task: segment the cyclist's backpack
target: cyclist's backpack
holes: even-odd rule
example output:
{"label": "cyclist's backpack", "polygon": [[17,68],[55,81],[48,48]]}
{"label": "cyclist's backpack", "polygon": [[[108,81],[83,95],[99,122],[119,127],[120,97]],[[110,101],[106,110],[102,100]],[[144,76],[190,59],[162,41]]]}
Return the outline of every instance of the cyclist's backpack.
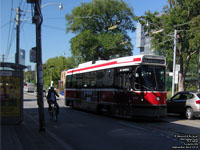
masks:
{"label": "cyclist's backpack", "polygon": [[54,91],[51,91],[50,96],[50,100],[55,101],[55,95]]}

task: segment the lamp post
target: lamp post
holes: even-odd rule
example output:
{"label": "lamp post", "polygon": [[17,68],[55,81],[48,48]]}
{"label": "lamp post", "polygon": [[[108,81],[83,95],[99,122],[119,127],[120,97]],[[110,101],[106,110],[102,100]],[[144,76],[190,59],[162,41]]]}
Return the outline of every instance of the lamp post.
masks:
{"label": "lamp post", "polygon": [[62,3],[48,3],[41,6],[41,8],[43,8],[50,5],[60,5],[58,6],[60,11],[61,9],[62,11],[63,7]]}
{"label": "lamp post", "polygon": [[172,97],[174,94],[174,90],[175,88],[174,89],[175,85],[174,87],[175,82],[175,78],[176,64],[176,44],[177,34],[177,30],[174,30],[174,47],[173,60],[173,74],[172,87]]}

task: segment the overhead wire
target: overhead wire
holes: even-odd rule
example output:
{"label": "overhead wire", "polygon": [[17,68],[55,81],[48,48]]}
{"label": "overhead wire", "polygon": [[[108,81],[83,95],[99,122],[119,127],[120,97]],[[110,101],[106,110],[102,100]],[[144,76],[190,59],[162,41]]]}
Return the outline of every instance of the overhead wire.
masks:
{"label": "overhead wire", "polygon": [[[13,0],[11,2],[11,7],[10,20],[9,22],[1,26],[1,28],[2,28],[9,24],[8,34],[7,45],[6,51],[5,54],[5,59],[7,60],[9,56],[10,51],[13,43],[16,38],[16,36],[14,36],[15,30],[15,18],[13,18],[13,9],[14,11],[13,7],[14,3],[13,5]],[[27,11],[28,6],[26,2],[22,0],[19,0],[18,7],[19,9],[21,6],[23,10],[25,8]],[[19,27],[22,29],[24,24],[23,22],[22,25]],[[22,15],[22,18],[24,18],[25,14],[24,12]]]}
{"label": "overhead wire", "polygon": [[[25,18],[25,17],[27,13],[28,5],[29,4],[25,3],[23,8],[22,11],[23,12],[21,21],[22,23],[20,27],[22,29],[24,27],[25,21],[24,22]],[[26,9],[25,7],[26,4]]]}
{"label": "overhead wire", "polygon": [[66,30],[65,29],[65,28],[58,27],[47,25],[43,25],[43,26],[48,28],[57,30],[62,31]]}
{"label": "overhead wire", "polygon": [[17,7],[21,7],[23,0],[19,0],[19,6]]}
{"label": "overhead wire", "polygon": [[6,55],[6,60],[8,58],[10,51],[11,48],[14,40],[15,40],[16,36],[14,36],[14,28],[15,30],[14,26],[15,24],[13,21],[12,31],[10,35],[9,44],[8,46],[7,44]]}
{"label": "overhead wire", "polygon": [[12,31],[11,33],[11,23],[14,21],[12,21],[13,7],[13,0],[11,2],[11,9],[10,7],[11,11],[10,16],[9,26],[8,33],[7,46],[5,54],[7,54],[4,56],[8,57],[11,45],[10,47],[11,44],[11,40],[13,35],[14,26],[14,22],[13,24]]}
{"label": "overhead wire", "polygon": [[9,24],[13,22],[14,21],[10,21],[6,23],[1,26],[0,27],[1,28],[3,28]]}

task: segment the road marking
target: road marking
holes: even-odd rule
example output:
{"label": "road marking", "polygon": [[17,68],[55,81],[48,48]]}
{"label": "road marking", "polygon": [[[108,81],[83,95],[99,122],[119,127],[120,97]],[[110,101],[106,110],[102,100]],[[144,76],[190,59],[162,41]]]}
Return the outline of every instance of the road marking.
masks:
{"label": "road marking", "polygon": [[[50,131],[46,128],[46,133],[48,134],[61,145],[67,150],[72,150],[72,147],[64,142],[63,140]],[[31,116],[28,114],[24,114],[31,119],[35,124],[39,125],[37,121]]]}
{"label": "road marking", "polygon": [[72,150],[72,147],[67,144],[61,139],[53,133],[46,129],[46,132],[53,138],[61,145],[67,150]]}
{"label": "road marking", "polygon": [[171,123],[183,125],[190,126],[198,128],[200,128],[200,127],[199,123],[195,122],[192,122],[192,120],[177,120],[179,121],[175,121],[171,122]]}
{"label": "road marking", "polygon": [[145,130],[146,132],[147,129],[140,127],[130,124],[122,122],[118,122],[121,124],[131,127],[136,128],[141,130]]}

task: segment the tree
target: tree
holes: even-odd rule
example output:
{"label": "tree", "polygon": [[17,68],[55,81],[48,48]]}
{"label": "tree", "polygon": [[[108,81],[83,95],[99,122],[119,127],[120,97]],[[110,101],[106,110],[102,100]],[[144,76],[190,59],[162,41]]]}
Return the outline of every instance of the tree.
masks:
{"label": "tree", "polygon": [[[173,53],[173,49],[174,31],[176,28],[177,32],[177,54],[176,52],[177,58],[177,63],[180,64],[179,83],[179,91],[185,90],[185,86],[184,86],[186,75],[188,71],[190,64],[191,60],[197,59],[197,55],[200,50],[200,8],[200,0],[192,0],[194,1],[186,0],[168,0],[170,7],[165,6],[161,15],[156,12],[152,13],[147,11],[145,18],[145,22],[150,22],[150,26],[146,28],[150,32],[152,39],[152,46],[161,54],[165,55],[167,58],[169,70],[172,70]],[[163,32],[157,32],[157,35],[152,33],[160,30],[161,28]]]}
{"label": "tree", "polygon": [[43,73],[44,85],[45,87],[49,87],[50,85],[50,79],[51,77],[53,82],[54,80],[54,85],[58,85],[58,81],[60,80],[61,76],[61,71],[63,70],[67,70],[75,67],[76,65],[73,58],[68,58],[61,56],[59,57],[51,58],[46,61],[43,65],[44,72]]}
{"label": "tree", "polygon": [[[82,3],[81,6],[77,7],[73,9],[72,14],[66,14],[67,26],[67,32],[72,32],[78,34],[73,38],[71,40],[71,52],[75,59],[79,62],[103,59],[107,60],[108,59],[119,57],[123,56],[132,55],[133,46],[131,43],[131,38],[127,35],[127,30],[134,31],[135,29],[133,22],[133,17],[134,17],[132,8],[129,8],[127,4],[122,0],[93,0],[89,3]],[[114,25],[117,25],[117,28],[110,30],[108,28]],[[127,44],[122,44],[125,40]]]}
{"label": "tree", "polygon": [[29,83],[33,83],[36,84],[35,77],[35,71],[27,71],[25,72],[24,73],[24,77],[25,81]]}

